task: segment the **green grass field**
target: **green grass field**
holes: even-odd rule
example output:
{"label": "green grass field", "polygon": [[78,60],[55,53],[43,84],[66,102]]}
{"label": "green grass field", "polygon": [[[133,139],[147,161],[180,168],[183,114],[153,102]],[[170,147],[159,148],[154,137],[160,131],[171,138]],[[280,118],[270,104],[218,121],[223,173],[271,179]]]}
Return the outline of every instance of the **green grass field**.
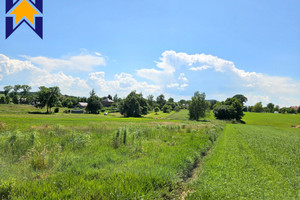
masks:
{"label": "green grass field", "polygon": [[247,125],[237,124],[227,124],[225,130],[214,147],[211,154],[203,160],[203,164],[197,174],[198,178],[189,185],[190,192],[187,199],[300,199],[300,129],[291,128],[291,125],[300,125],[300,115],[263,114],[253,113],[247,113],[244,119]]}
{"label": "green grass field", "polygon": [[141,118],[125,118],[116,112],[108,115],[70,114],[63,113],[63,108],[60,113],[48,115],[27,113],[42,111],[31,106],[21,105],[0,105],[0,199],[185,199],[300,199],[300,130],[291,126],[300,125],[300,115],[292,115],[253,113],[247,113],[243,119],[247,124],[231,124],[216,120],[211,113],[199,122],[188,121],[188,110],[168,113],[151,113]]}
{"label": "green grass field", "polygon": [[90,115],[84,114],[80,115],[59,113],[50,115],[36,114],[28,114],[27,112],[36,109],[28,106],[0,105],[0,126],[0,197],[15,199],[158,199],[175,198],[179,195],[179,191],[195,165],[211,147],[217,136],[221,134],[223,123],[215,122],[191,122],[180,119],[176,120],[147,118],[125,118],[118,116]]}

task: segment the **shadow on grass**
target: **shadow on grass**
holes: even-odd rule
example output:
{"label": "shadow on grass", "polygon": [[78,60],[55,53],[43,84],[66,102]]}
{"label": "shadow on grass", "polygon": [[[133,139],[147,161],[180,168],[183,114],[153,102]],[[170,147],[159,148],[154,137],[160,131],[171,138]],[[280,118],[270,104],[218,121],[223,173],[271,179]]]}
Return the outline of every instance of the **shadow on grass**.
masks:
{"label": "shadow on grass", "polygon": [[48,112],[49,113],[45,112],[28,112],[28,114],[37,114],[50,115],[54,113]]}

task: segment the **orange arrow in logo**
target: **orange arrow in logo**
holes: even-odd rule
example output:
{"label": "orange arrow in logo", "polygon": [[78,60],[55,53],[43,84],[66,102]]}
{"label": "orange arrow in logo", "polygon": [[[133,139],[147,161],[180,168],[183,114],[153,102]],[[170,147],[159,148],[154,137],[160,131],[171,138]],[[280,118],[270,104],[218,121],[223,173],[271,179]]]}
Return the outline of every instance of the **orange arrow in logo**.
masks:
{"label": "orange arrow in logo", "polygon": [[18,24],[20,20],[21,20],[25,17],[26,18],[33,24],[34,24],[34,15],[39,14],[27,1],[28,0],[22,0],[22,2],[9,14],[14,15],[15,15],[15,24]]}

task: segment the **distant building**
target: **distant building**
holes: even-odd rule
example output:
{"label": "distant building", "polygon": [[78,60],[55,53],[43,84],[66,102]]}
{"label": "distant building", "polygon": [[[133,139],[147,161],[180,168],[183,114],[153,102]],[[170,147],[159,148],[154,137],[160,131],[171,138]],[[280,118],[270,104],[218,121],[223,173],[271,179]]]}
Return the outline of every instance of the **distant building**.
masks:
{"label": "distant building", "polygon": [[81,109],[86,108],[88,104],[89,103],[83,102],[79,102],[78,104]]}
{"label": "distant building", "polygon": [[292,108],[297,111],[299,107],[297,106],[292,106],[289,108]]}
{"label": "distant building", "polygon": [[101,101],[101,102],[104,107],[110,107],[114,102],[115,101],[108,99],[110,98],[106,98]]}

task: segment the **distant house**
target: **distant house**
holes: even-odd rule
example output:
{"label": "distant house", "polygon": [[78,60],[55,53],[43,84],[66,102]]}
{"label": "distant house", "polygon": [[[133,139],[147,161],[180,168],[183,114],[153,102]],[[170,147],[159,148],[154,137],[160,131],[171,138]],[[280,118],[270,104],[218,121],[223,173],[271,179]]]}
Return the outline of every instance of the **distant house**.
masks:
{"label": "distant house", "polygon": [[86,108],[88,104],[89,103],[83,102],[79,102],[78,104],[81,109]]}
{"label": "distant house", "polygon": [[115,101],[108,99],[110,98],[106,98],[101,101],[101,102],[104,107],[110,107],[114,102]]}
{"label": "distant house", "polygon": [[289,108],[292,108],[297,111],[299,107],[297,106],[292,106]]}

